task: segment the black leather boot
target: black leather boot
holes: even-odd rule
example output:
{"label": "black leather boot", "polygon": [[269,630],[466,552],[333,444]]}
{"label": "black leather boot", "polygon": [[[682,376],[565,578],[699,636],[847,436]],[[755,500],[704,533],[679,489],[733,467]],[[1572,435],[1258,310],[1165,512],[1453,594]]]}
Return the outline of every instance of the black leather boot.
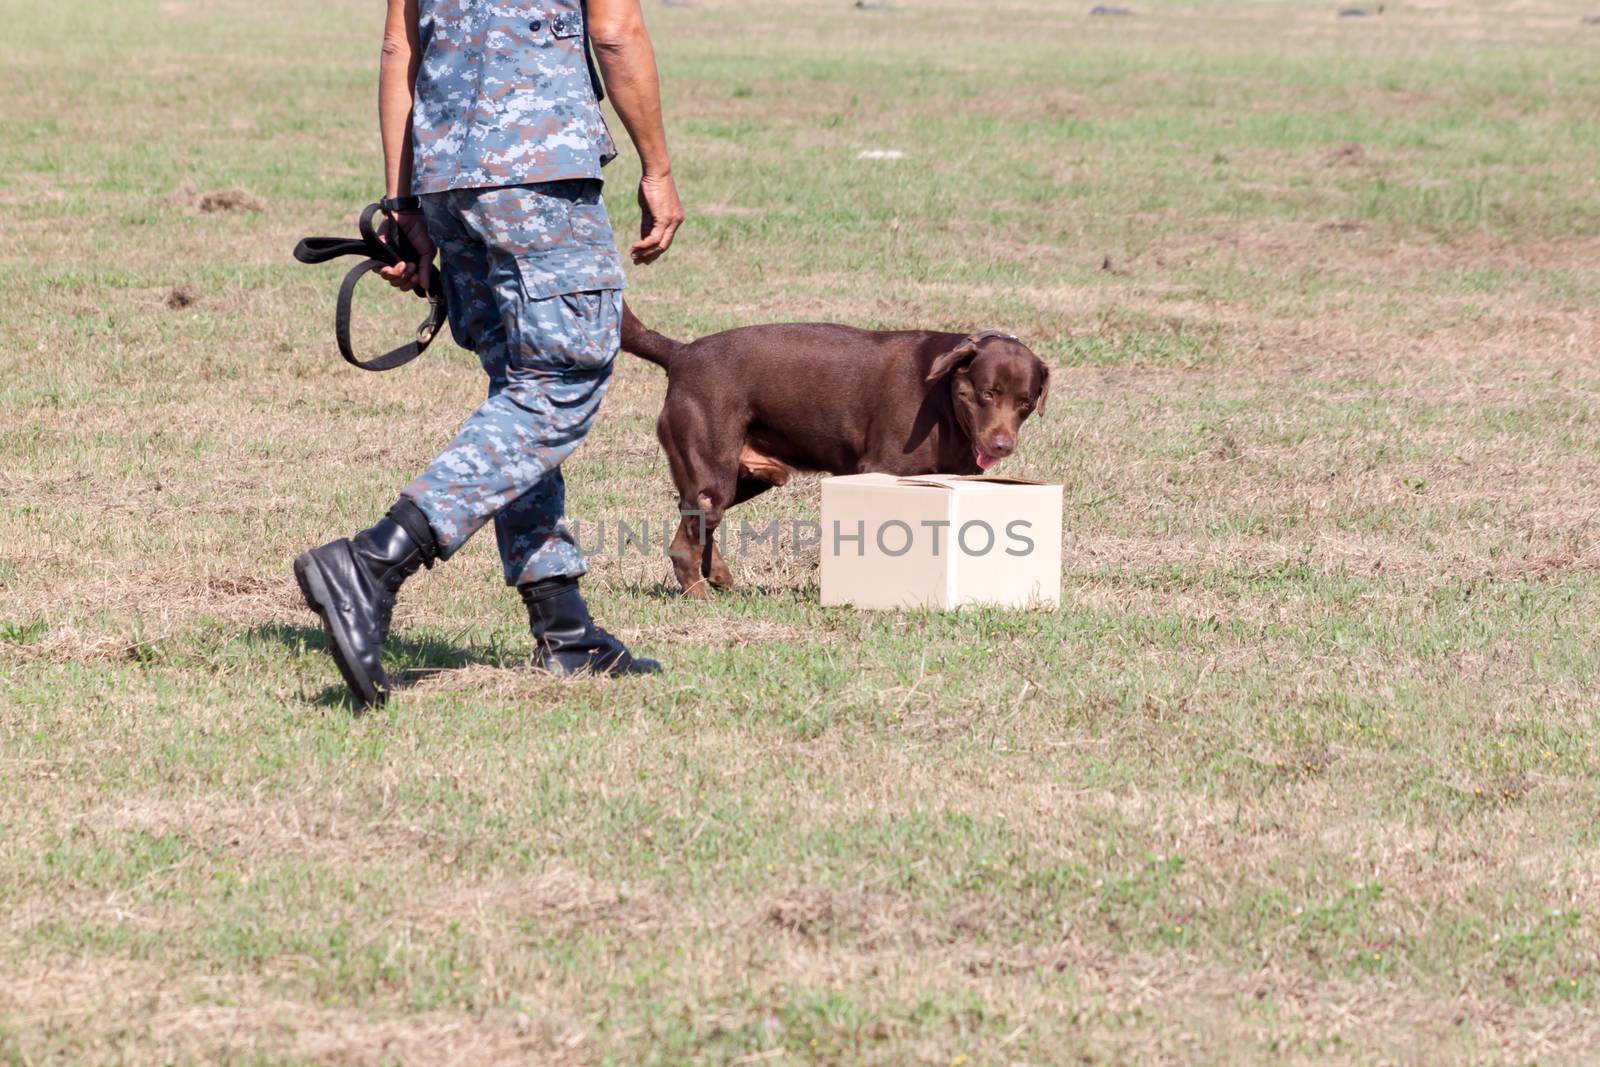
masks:
{"label": "black leather boot", "polygon": [[308,606],[320,615],[331,653],[354,699],[363,707],[383,704],[391,687],[381,662],[381,648],[389,633],[396,594],[402,583],[424,565],[431,566],[437,554],[436,542],[419,508],[403,498],[381,521],[350,539],[340,539],[302,554],[295,560],[294,573]]}
{"label": "black leather boot", "polygon": [[536,666],[558,676],[588,673],[611,675],[657,674],[662,668],[657,661],[634,657],[622,643],[594,623],[579,591],[577,579],[564,577],[543,580],[518,587],[529,612],[530,624],[536,643],[534,661]]}

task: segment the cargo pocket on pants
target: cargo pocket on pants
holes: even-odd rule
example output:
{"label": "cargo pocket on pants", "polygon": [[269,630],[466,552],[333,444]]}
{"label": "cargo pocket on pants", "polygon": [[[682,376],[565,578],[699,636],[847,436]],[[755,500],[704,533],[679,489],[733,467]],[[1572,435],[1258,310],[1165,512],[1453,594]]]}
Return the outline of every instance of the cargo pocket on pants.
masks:
{"label": "cargo pocket on pants", "polygon": [[598,289],[557,293],[541,297],[525,296],[518,317],[517,369],[533,373],[591,372],[609,368],[619,350],[620,342],[622,297],[620,289]]}
{"label": "cargo pocket on pants", "polygon": [[579,340],[570,353],[573,367],[581,369],[597,369],[610,366],[619,351],[620,339],[622,292],[618,289],[604,289],[559,294],[551,300],[560,306],[563,316],[569,325],[567,333]]}

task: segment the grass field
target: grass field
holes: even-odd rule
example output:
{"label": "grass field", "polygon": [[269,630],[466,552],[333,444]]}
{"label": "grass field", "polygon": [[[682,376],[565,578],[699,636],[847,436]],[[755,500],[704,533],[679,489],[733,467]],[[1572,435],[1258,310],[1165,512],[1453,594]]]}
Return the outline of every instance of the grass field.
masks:
{"label": "grass field", "polygon": [[[475,406],[483,385],[473,357],[447,346],[394,375],[360,375],[337,360],[328,330],[338,269],[299,267],[287,255],[299,235],[343,232],[380,187],[373,113],[381,4],[348,0],[0,3],[0,1036],[0,1063],[160,1064],[1585,1062],[1600,1046],[1600,754],[1596,750],[1600,584],[1600,27],[1568,0],[1392,2],[1381,18],[1337,19],[1335,4],[1135,0],[1130,18],[1088,18],[1089,2],[895,0],[887,10],[768,0],[650,3],[689,223],[667,261],[632,274],[631,302],[669,336],[787,318],[1016,331],[1056,368],[1051,406],[1002,470],[1066,483],[1064,606],[1058,614],[879,615],[818,608],[814,557],[736,560],[742,590],[700,604],[677,597],[664,560],[600,557],[587,584],[600,620],[670,668],[660,680],[565,684],[529,673],[522,607],[501,585],[491,536],[406,587],[392,653],[409,686],[379,714],[355,717],[288,573],[297,551],[370,522]],[[671,518],[674,495],[653,432],[662,375],[624,356],[599,429],[567,469],[577,518]],[[817,484],[764,497],[751,516],[814,516]],[[614,217],[636,227],[627,157],[612,172]],[[366,324],[369,346],[418,315],[399,305]]]}

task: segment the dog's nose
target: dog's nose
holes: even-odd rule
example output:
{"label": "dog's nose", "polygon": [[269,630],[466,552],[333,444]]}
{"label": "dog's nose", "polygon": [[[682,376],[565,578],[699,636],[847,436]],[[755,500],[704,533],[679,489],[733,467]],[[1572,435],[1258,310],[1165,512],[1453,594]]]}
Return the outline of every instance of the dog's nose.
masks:
{"label": "dog's nose", "polygon": [[1004,434],[999,434],[992,438],[989,451],[994,455],[1004,458],[1012,454],[1015,450],[1016,442],[1014,437]]}

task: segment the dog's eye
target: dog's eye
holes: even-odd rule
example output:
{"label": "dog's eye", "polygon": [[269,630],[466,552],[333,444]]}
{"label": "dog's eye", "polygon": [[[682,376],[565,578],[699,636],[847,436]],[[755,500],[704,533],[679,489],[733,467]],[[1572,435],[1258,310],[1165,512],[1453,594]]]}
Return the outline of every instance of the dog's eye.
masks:
{"label": "dog's eye", "polygon": [[992,402],[995,395],[993,391],[989,390],[985,390],[980,394],[983,402]]}

